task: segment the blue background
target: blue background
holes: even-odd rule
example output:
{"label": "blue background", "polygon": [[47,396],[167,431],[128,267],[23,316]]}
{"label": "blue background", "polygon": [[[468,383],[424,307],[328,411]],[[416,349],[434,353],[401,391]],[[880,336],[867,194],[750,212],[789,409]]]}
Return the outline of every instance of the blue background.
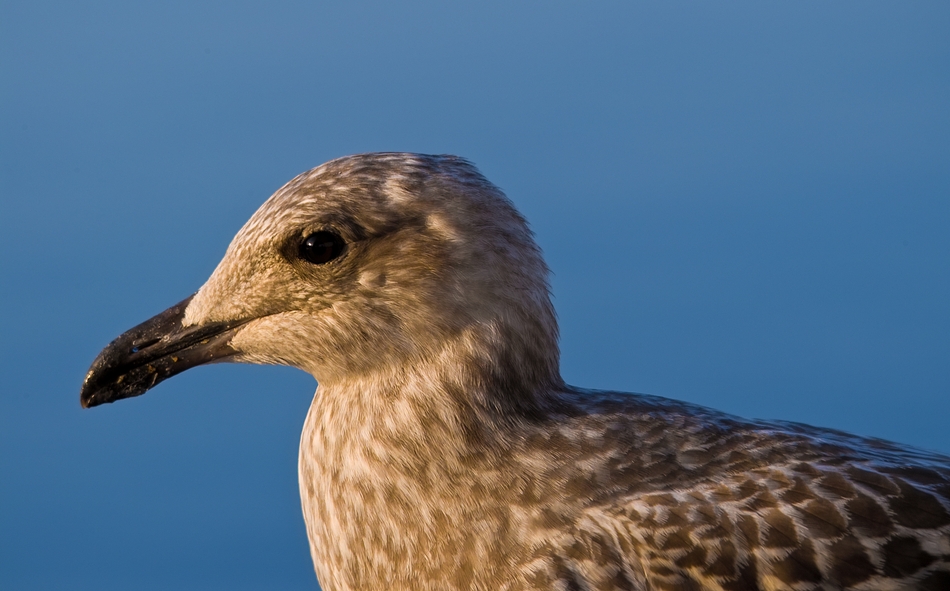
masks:
{"label": "blue background", "polygon": [[236,230],[271,193],[296,174],[336,156],[378,149],[460,154],[474,161],[527,214],[552,269],[555,301],[561,320],[564,377],[575,385],[646,392],[693,401],[750,417],[790,419],[950,452],[950,4],[943,2],[677,2],[510,2],[162,3],[4,1],[0,6],[0,425],[0,589],[316,589],[296,492],[298,435],[315,385],[311,377],[291,369],[226,365],[198,368],[162,384],[144,397],[85,412],[79,408],[78,389],[90,361],[112,337],[194,292],[213,269]]}

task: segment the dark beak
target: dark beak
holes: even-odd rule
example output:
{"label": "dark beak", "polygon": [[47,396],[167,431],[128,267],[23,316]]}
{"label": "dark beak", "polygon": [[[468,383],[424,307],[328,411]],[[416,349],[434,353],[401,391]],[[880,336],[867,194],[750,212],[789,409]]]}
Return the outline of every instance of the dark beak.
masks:
{"label": "dark beak", "polygon": [[226,322],[184,327],[182,323],[184,312],[193,296],[183,301],[124,333],[106,346],[93,362],[82,386],[80,400],[83,407],[87,408],[143,394],[161,381],[197,365],[226,360],[237,353],[229,344],[235,329],[247,321]]}

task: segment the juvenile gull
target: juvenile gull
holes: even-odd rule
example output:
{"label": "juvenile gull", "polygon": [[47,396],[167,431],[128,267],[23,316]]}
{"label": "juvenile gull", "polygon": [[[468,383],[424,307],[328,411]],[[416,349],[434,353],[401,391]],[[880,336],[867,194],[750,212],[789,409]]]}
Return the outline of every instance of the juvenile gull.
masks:
{"label": "juvenile gull", "polygon": [[950,458],[883,441],[790,423],[745,420],[708,409],[655,396],[583,390],[565,384],[560,377],[557,327],[542,256],[526,223],[507,198],[469,163],[457,157],[390,153],[358,155],[335,160],[294,178],[267,201],[237,234],[214,273],[196,294],[117,338],[95,359],[82,387],[81,402],[87,407],[142,394],[162,380],[198,364],[220,361],[291,365],[311,373],[319,383],[301,435],[298,480],[315,571],[324,590],[745,590],[824,589],[947,591],[950,587]]}

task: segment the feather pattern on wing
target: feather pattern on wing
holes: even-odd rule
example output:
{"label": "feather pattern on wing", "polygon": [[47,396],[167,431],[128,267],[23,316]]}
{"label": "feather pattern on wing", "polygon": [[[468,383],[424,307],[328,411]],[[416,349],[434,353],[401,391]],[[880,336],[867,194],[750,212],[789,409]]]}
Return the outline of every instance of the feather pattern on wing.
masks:
{"label": "feather pattern on wing", "polygon": [[592,589],[724,590],[785,589],[930,590],[950,589],[950,458],[836,431],[791,423],[746,421],[709,410],[659,398],[624,394],[587,393],[577,396],[582,413],[565,419],[557,430],[539,436],[533,445],[545,449],[559,446],[586,450],[574,462],[572,473],[588,478],[589,501],[577,515],[567,542],[554,550],[565,588]]}

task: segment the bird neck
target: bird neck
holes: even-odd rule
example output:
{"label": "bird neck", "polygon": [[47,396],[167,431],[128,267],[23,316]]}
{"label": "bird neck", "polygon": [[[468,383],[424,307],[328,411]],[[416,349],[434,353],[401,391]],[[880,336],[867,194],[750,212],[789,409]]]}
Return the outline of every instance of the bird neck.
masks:
{"label": "bird neck", "polygon": [[376,366],[372,371],[320,382],[311,412],[320,416],[319,429],[336,430],[354,437],[351,445],[360,445],[385,436],[404,442],[420,439],[428,446],[441,442],[454,444],[468,441],[481,447],[504,434],[502,427],[545,416],[558,402],[558,393],[563,390],[563,383],[557,370],[557,353],[551,355],[512,345],[516,340],[492,330],[470,330],[443,341],[438,349],[425,351],[398,363]]}
{"label": "bird neck", "polygon": [[[520,424],[539,419],[554,407],[560,378],[532,383],[513,367],[498,367],[498,362],[513,363],[470,343],[448,343],[444,350],[393,371],[353,376],[349,379],[321,383],[314,398],[301,438],[299,473],[302,503],[314,560],[322,586],[341,589],[401,589],[393,573],[441,569],[430,551],[434,547],[464,546],[471,523],[481,523],[493,531],[503,531],[503,524],[491,521],[501,514],[489,505],[497,500],[488,495],[472,495],[470,491],[498,489],[499,470],[503,471]],[[500,548],[511,542],[498,538],[492,543]],[[518,378],[500,379],[510,374]]]}

